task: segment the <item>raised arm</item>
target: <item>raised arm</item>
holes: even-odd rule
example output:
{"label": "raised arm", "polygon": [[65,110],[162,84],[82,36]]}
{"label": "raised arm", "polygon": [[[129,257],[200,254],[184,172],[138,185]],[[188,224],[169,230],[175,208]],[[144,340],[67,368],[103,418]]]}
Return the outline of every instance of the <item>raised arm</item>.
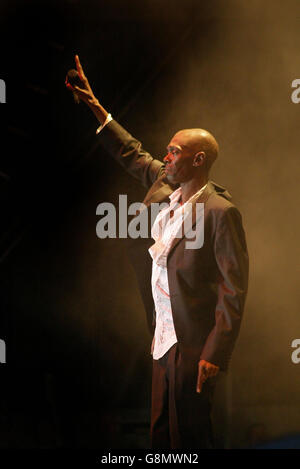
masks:
{"label": "raised arm", "polygon": [[115,120],[111,120],[110,114],[104,108],[94,94],[80,62],[78,55],[75,58],[76,66],[79,77],[82,83],[82,87],[71,85],[66,77],[66,87],[78,95],[79,99],[87,104],[103,127],[99,136],[102,145],[108,153],[115,158],[124,169],[141,182],[148,189],[163,172],[164,166],[162,162],[154,158],[142,148],[142,144],[130,134],[119,124]]}

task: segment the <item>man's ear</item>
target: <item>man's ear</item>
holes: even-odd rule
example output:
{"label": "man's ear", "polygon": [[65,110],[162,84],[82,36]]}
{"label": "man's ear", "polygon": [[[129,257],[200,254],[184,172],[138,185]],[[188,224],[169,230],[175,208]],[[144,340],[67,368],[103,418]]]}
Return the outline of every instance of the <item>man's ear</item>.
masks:
{"label": "man's ear", "polygon": [[194,155],[193,162],[193,166],[199,166],[203,165],[206,157],[206,155],[204,151],[200,151]]}

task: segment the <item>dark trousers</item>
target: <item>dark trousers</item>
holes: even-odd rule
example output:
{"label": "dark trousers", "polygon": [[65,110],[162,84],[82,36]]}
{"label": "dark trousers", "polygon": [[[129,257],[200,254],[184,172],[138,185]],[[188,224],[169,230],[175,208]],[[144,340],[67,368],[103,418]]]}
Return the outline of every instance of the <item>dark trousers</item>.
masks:
{"label": "dark trousers", "polygon": [[152,448],[163,449],[181,449],[185,448],[196,449],[213,448],[213,435],[210,415],[215,379],[208,379],[204,385],[200,394],[196,393],[196,387],[199,357],[191,355],[185,355],[181,353],[176,343],[160,360],[153,360],[152,391],[151,430],[151,442]]}

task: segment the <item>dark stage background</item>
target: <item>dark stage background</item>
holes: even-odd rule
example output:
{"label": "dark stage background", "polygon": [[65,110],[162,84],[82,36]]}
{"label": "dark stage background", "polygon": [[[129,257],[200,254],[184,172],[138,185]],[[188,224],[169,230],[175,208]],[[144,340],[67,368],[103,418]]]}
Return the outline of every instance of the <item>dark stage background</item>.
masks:
{"label": "dark stage background", "polygon": [[128,194],[129,203],[143,199],[144,189],[127,175],[100,148],[95,133],[97,123],[87,106],[75,104],[63,84],[67,70],[74,67],[74,54],[78,53],[96,96],[121,124],[142,141],[147,150],[161,158],[172,135],[181,128],[205,127],[216,136],[222,150],[211,177],[229,189],[242,213],[248,242],[251,265],[249,291],[243,324],[229,374],[221,377],[216,396],[215,421],[218,447],[245,447],[300,432],[300,366],[291,361],[291,341],[300,337],[299,304],[299,138],[300,106],[291,102],[291,82],[300,76],[300,6],[297,0],[214,1],[170,0],[117,1],[10,1],[0,5],[0,78],[6,82],[7,103],[0,106],[1,132],[0,194],[1,200],[1,297],[0,338],[6,342],[6,364],[0,364],[0,448],[147,448],[148,438],[151,374],[150,338],[133,271],[127,258],[125,240],[96,238],[96,206],[101,202],[118,203],[118,194]]}

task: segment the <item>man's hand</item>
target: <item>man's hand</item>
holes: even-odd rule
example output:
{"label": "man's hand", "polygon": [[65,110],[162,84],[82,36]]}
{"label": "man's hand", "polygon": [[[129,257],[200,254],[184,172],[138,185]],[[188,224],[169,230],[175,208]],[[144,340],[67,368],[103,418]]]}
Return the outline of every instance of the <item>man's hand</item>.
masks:
{"label": "man's hand", "polygon": [[84,72],[81,64],[78,55],[75,55],[75,59],[76,67],[79,77],[82,83],[82,87],[76,86],[72,86],[69,82],[66,76],[65,83],[66,87],[77,95],[79,99],[86,103],[91,109],[94,113],[101,124],[105,122],[108,113],[100,104],[98,100],[95,96],[90,85],[88,80]]}
{"label": "man's hand", "polygon": [[66,87],[75,93],[78,97],[80,99],[88,104],[90,104],[93,100],[97,100],[96,99],[92,90],[90,86],[87,78],[85,75],[79,59],[78,55],[75,55],[76,68],[80,79],[82,83],[82,87],[76,86],[72,86],[70,82],[68,80],[68,75],[65,80]]}
{"label": "man's hand", "polygon": [[219,367],[211,363],[204,360],[200,360],[198,364],[198,372],[197,385],[196,392],[199,393],[201,392],[203,383],[207,380],[206,379],[211,377],[216,376],[219,371]]}

